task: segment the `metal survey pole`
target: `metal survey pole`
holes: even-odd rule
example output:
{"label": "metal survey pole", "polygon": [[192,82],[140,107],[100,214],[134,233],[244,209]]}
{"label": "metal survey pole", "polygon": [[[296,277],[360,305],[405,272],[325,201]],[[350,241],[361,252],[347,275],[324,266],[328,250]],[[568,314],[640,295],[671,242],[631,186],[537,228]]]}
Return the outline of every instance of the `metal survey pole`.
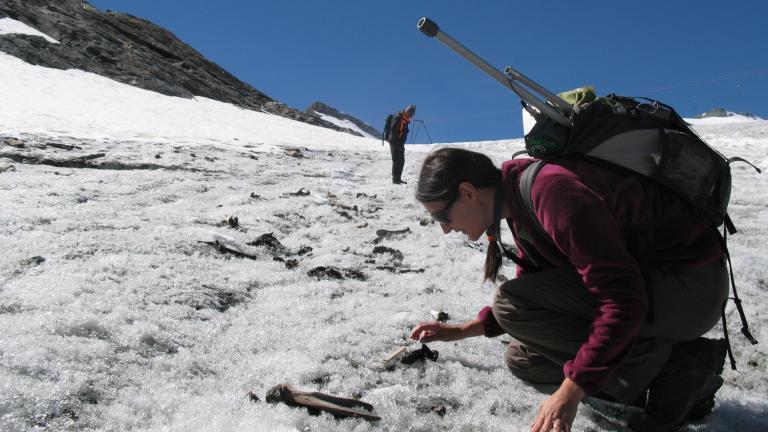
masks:
{"label": "metal survey pole", "polygon": [[563,126],[569,127],[573,124],[570,119],[552,106],[544,102],[514,81],[518,80],[532,89],[540,93],[548,100],[569,114],[573,114],[573,109],[569,104],[518,72],[513,69],[514,76],[506,76],[488,63],[448,35],[440,30],[438,24],[424,16],[417,22],[417,28],[427,36],[436,38],[455,52],[475,65],[503,85],[516,93],[525,101],[536,108],[542,113]]}

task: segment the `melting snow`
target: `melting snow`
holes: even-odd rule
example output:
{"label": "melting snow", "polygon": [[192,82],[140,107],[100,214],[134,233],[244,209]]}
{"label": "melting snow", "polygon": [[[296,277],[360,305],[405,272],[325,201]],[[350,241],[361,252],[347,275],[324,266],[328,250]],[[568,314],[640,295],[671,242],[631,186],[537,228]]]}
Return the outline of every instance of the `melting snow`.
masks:
{"label": "melting snow", "polygon": [[[440,352],[439,361],[381,370],[378,362],[397,346],[417,347],[406,340],[410,329],[436,309],[447,311],[454,323],[473,317],[492,297],[495,287],[480,282],[485,245],[469,242],[459,234],[443,235],[412,196],[420,161],[433,146],[406,146],[405,186],[391,185],[389,151],[378,142],[208,100],[173,98],[137,89],[86,72],[44,69],[0,53],[0,137],[15,137],[0,148],[0,241],[5,246],[0,268],[0,430],[100,430],[403,431],[526,431],[544,395],[513,378],[502,364],[503,339],[476,338],[460,342],[429,344]],[[767,430],[768,273],[764,246],[768,243],[768,177],[735,164],[731,212],[740,232],[729,239],[740,294],[759,345],[752,347],[735,331],[739,320],[732,303],[727,310],[739,372],[726,370],[714,413],[694,430]],[[301,388],[361,399],[374,405],[382,420],[377,423],[310,416],[305,410],[264,403],[264,393],[283,381]],[[768,122],[696,126],[723,154],[744,156],[768,169]],[[606,416],[583,403],[574,429],[603,431],[624,430],[625,412],[613,409]],[[521,140],[459,144],[485,152],[499,163],[524,146]],[[338,268],[343,279],[311,277],[320,266]],[[403,254],[372,252],[380,244]],[[430,411],[433,406],[446,407],[444,417]],[[246,395],[251,390],[263,401],[251,402]],[[266,241],[268,232],[284,247]]]}

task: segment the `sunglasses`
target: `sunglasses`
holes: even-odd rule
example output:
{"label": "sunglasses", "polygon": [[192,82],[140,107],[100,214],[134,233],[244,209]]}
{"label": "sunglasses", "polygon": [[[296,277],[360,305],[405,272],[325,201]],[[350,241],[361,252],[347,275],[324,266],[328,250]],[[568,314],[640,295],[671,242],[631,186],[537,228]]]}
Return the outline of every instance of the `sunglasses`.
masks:
{"label": "sunglasses", "polygon": [[450,223],[449,214],[453,206],[458,199],[460,194],[456,193],[452,198],[448,200],[443,208],[437,212],[430,214],[432,218],[435,222],[440,223],[446,224]]}

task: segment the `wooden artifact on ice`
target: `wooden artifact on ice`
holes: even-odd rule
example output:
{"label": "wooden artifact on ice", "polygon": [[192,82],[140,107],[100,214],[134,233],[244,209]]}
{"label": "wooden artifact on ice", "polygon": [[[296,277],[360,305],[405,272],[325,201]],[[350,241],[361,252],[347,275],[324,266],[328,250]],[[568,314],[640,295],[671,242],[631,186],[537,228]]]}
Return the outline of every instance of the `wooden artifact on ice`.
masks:
{"label": "wooden artifact on ice", "polygon": [[269,403],[277,403],[282,402],[290,406],[297,406],[309,408],[310,413],[316,414],[322,411],[331,413],[337,418],[358,417],[371,421],[376,421],[381,420],[379,416],[373,414],[374,407],[367,403],[353,399],[344,398],[325,394],[318,392],[307,392],[301,391],[288,384],[279,384],[268,391],[266,395],[266,401]]}

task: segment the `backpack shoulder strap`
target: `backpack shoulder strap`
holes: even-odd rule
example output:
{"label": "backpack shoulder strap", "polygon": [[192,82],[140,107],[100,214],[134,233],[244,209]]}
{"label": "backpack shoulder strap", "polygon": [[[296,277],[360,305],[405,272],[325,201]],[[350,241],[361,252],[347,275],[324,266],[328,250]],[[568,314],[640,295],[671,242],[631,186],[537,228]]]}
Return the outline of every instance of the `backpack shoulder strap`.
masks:
{"label": "backpack shoulder strap", "polygon": [[533,206],[532,193],[532,187],[538,173],[545,164],[545,160],[537,160],[537,161],[528,166],[521,175],[520,186],[520,192],[522,205],[539,234],[543,235],[543,238],[550,239],[550,237],[544,229],[535,213]]}

